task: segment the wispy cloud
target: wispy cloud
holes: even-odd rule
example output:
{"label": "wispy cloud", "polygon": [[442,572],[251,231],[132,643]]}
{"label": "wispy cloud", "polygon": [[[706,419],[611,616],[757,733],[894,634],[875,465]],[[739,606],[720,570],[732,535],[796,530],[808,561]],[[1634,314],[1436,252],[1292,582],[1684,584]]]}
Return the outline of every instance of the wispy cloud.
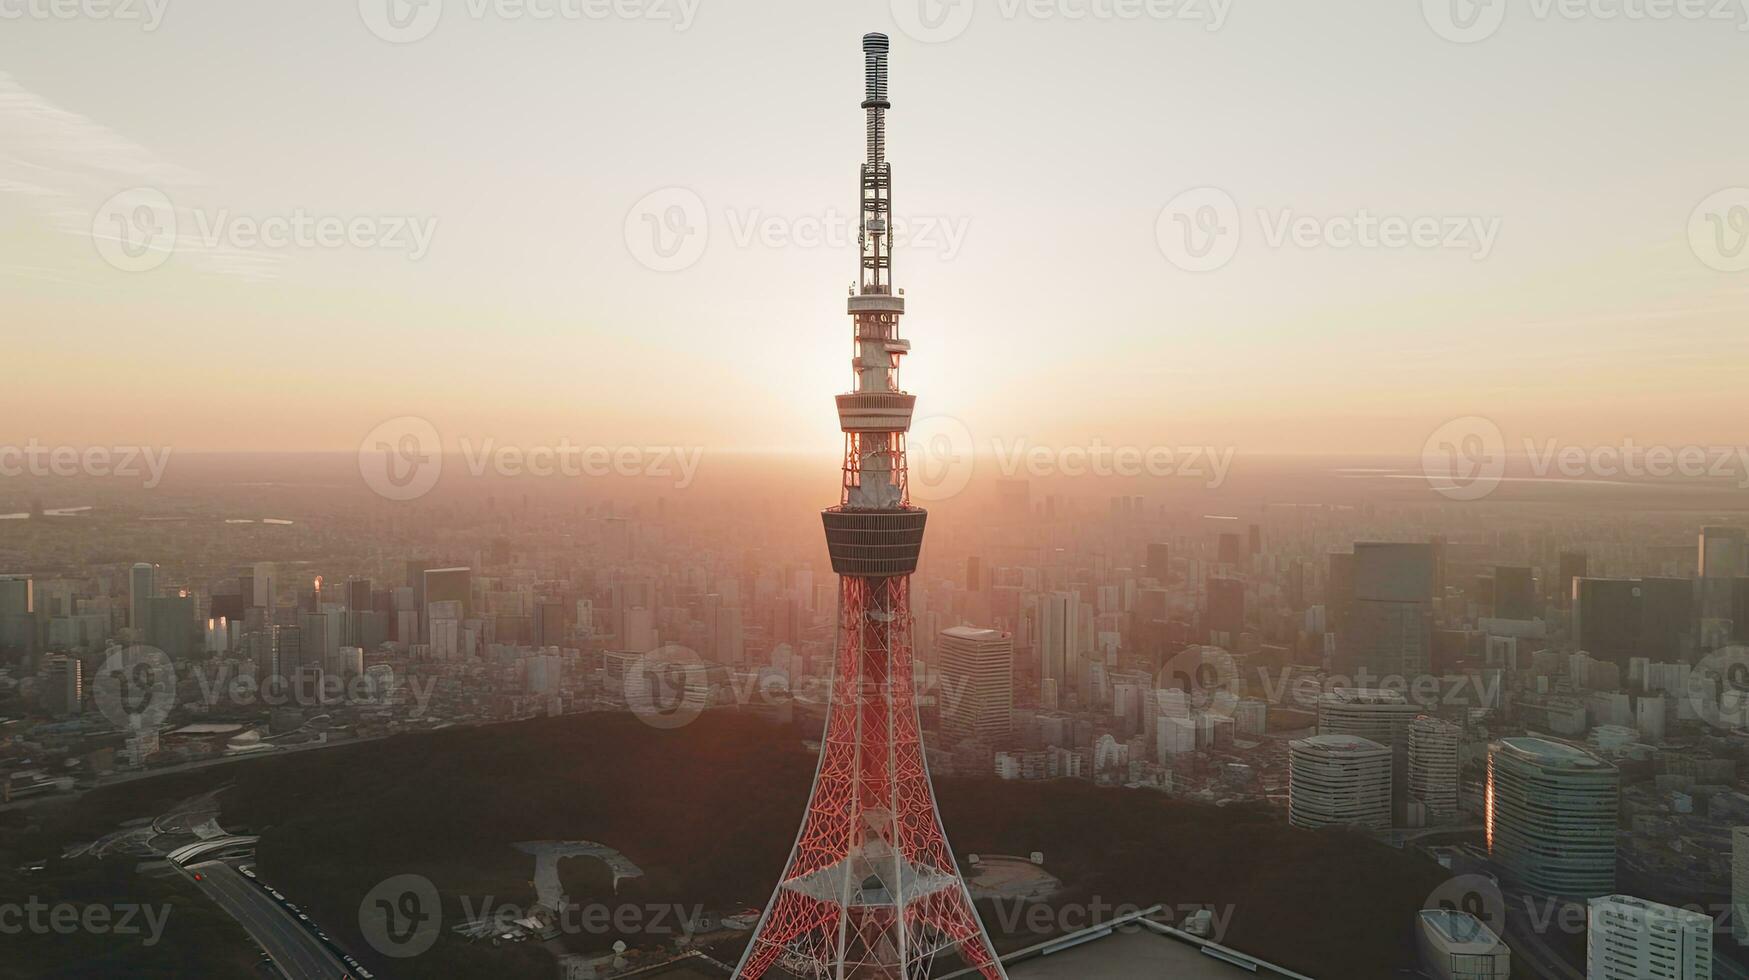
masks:
{"label": "wispy cloud", "polygon": [[[203,177],[96,121],[62,108],[18,83],[13,76],[0,71],[0,192],[18,199],[45,217],[55,231],[90,239],[101,208],[116,193],[133,188],[151,187],[175,202],[178,219],[193,219],[183,202],[196,198],[204,184]],[[206,243],[190,234],[177,237],[176,254],[186,255],[201,271],[249,279],[274,279],[277,256]]]}

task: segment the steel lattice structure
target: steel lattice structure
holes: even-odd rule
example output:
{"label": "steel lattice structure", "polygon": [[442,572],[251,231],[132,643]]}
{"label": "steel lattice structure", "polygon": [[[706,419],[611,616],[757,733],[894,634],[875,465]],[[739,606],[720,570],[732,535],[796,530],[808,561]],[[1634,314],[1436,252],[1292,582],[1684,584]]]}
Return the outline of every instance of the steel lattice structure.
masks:
{"label": "steel lattice structure", "polygon": [[904,444],[916,398],[899,388],[898,368],[910,345],[897,335],[905,299],[891,288],[890,207],[891,172],[884,158],[888,39],[882,34],[864,36],[868,157],[861,169],[860,284],[848,302],[855,329],[852,364],[856,387],[836,400],[846,446],[840,504],[821,513],[834,569],[840,577],[838,644],[825,737],[809,803],[791,857],[735,974],[742,979],[785,974],[810,980],[925,979],[943,952],[991,980],[1006,978],[955,863],[938,815],[921,740],[915,699],[909,585],[920,551],[927,512],[910,505]]}

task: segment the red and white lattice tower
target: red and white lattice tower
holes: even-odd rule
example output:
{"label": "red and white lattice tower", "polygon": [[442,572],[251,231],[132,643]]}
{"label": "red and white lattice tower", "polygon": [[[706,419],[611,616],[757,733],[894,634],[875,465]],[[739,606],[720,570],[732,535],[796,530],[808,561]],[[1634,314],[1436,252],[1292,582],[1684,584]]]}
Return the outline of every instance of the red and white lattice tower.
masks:
{"label": "red and white lattice tower", "polygon": [[922,747],[914,693],[912,623],[907,594],[922,544],[926,511],[910,505],[904,447],[916,397],[901,390],[897,369],[910,344],[897,335],[905,298],[891,287],[890,168],[884,157],[888,38],[871,33],[863,38],[866,69],[867,160],[861,168],[860,283],[847,305],[854,322],[853,391],[836,397],[845,446],[840,504],[821,513],[833,568],[840,578],[837,656],[825,736],[808,807],[790,859],[736,972],[736,977],[791,976],[816,980],[929,977],[940,954],[943,968],[969,966],[991,980],[1006,978],[959,872],[940,822]]}

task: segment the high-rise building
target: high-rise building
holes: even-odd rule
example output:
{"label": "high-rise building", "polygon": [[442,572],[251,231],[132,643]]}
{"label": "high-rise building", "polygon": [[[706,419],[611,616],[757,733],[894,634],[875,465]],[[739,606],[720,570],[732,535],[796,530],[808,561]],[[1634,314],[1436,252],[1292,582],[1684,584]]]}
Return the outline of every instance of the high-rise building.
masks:
{"label": "high-rise building", "polygon": [[1698,567],[1700,577],[1710,579],[1726,579],[1749,575],[1749,532],[1740,527],[1706,526],[1701,529],[1699,539]]}
{"label": "high-rise building", "polygon": [[1587,980],[1710,980],[1714,976],[1712,946],[1713,918],[1703,913],[1665,905],[1630,896],[1617,894],[1591,898],[1588,904],[1587,953]]}
{"label": "high-rise building", "polygon": [[48,656],[44,662],[44,686],[41,696],[41,703],[44,711],[53,716],[62,717],[81,713],[84,695],[82,665],[78,658],[64,655]]}
{"label": "high-rise building", "polygon": [[1616,836],[1619,819],[1619,771],[1583,747],[1540,737],[1526,736],[1501,739],[1490,745],[1484,831],[1491,856],[1525,887],[1550,895],[1587,898],[1612,892],[1615,886]]}
{"label": "high-rise building", "polygon": [[142,643],[162,651],[174,662],[190,657],[196,650],[197,623],[195,598],[185,590],[177,590],[175,594],[149,597],[143,604],[145,611],[145,629],[140,635]]}
{"label": "high-rise building", "polygon": [[149,620],[148,599],[157,595],[156,586],[157,565],[141,562],[133,565],[129,577],[129,625],[135,632],[137,636],[145,636]]}
{"label": "high-rise building", "polygon": [[1419,678],[1431,671],[1432,629],[1432,547],[1424,543],[1356,543],[1353,561],[1353,596],[1345,630],[1339,633],[1337,673],[1357,679],[1360,686],[1372,686],[1380,677]]}
{"label": "high-rise building", "polygon": [[1563,552],[1559,553],[1556,578],[1552,592],[1561,608],[1567,608],[1572,604],[1574,579],[1588,576],[1588,556],[1582,552]]}
{"label": "high-rise building", "polygon": [[1013,688],[1013,635],[999,630],[966,626],[956,626],[940,631],[937,644],[941,684],[939,697],[942,734],[955,742],[972,738],[1001,739],[1012,734]]}
{"label": "high-rise building", "polygon": [[1495,566],[1494,571],[1494,617],[1502,619],[1523,620],[1538,619],[1541,611],[1534,585],[1533,570],[1527,566]]}
{"label": "high-rise building", "polygon": [[1639,635],[1642,624],[1640,581],[1631,579],[1578,578],[1573,582],[1572,633],[1577,647],[1599,660],[1614,663],[1625,670],[1630,659],[1639,655]]}
{"label": "high-rise building", "polygon": [[1296,826],[1308,828],[1342,825],[1355,825],[1386,830],[1391,824],[1391,750],[1387,747],[1357,736],[1322,734],[1290,742],[1290,822]]}
{"label": "high-rise building", "polygon": [[1408,702],[1401,691],[1351,688],[1339,688],[1320,696],[1318,704],[1317,725],[1319,734],[1346,735],[1362,737],[1387,747],[1392,755],[1392,818],[1405,823],[1408,811],[1408,734],[1410,725],[1421,712],[1420,706]]}
{"label": "high-rise building", "polygon": [[1235,648],[1245,624],[1246,589],[1244,579],[1215,576],[1208,581],[1208,620],[1209,642],[1231,649]]}
{"label": "high-rise building", "polygon": [[1060,692],[1074,686],[1077,673],[1079,596],[1074,592],[1058,591],[1040,595],[1038,601],[1038,636],[1034,639],[1039,655],[1040,680],[1055,680]]}
{"label": "high-rise building", "polygon": [[465,567],[426,568],[422,573],[422,587],[419,593],[423,601],[421,612],[428,632],[431,618],[431,606],[438,602],[452,601],[459,604],[458,622],[472,618],[471,568]]}
{"label": "high-rise building", "polygon": [[1458,725],[1423,715],[1409,725],[1407,755],[1408,783],[1407,795],[1410,802],[1423,806],[1428,824],[1435,824],[1450,821],[1456,817],[1458,810],[1458,762],[1462,731]]}
{"label": "high-rise building", "polygon": [[42,624],[46,617],[40,615],[37,608],[34,582],[31,576],[23,574],[0,575],[0,653],[17,653],[33,656],[42,645]]}
{"label": "high-rise building", "polygon": [[898,334],[906,299],[892,285],[890,170],[884,155],[888,38],[871,33],[863,37],[867,159],[861,169],[860,278],[847,306],[854,323],[853,390],[836,398],[845,447],[839,503],[822,513],[829,553],[840,587],[834,680],[821,756],[803,824],[783,873],[735,972],[737,979],[757,980],[771,970],[802,977],[927,978],[941,953],[987,980],[1005,977],[947,842],[925,763],[915,699],[910,578],[917,566],[927,515],[911,503],[904,446],[916,398],[901,388],[897,369],[911,345]]}
{"label": "high-rise building", "polygon": [[1145,574],[1158,582],[1163,583],[1167,581],[1169,569],[1170,547],[1165,543],[1152,542],[1147,545],[1146,552]]}

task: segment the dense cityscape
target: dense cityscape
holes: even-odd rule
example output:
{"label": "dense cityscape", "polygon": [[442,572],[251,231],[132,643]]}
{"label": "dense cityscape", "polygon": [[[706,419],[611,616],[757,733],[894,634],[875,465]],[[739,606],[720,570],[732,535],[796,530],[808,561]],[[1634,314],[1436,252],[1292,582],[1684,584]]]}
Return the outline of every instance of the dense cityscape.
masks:
{"label": "dense cityscape", "polygon": [[251,977],[260,980],[1104,980],[1749,980],[1749,449],[1743,443],[1749,132],[1736,125],[1749,3],[1295,5],[1239,12],[1229,0],[892,0],[849,7],[658,0],[379,0],[294,10],[182,0],[0,0],[0,320],[10,326],[0,425],[0,978]]}

